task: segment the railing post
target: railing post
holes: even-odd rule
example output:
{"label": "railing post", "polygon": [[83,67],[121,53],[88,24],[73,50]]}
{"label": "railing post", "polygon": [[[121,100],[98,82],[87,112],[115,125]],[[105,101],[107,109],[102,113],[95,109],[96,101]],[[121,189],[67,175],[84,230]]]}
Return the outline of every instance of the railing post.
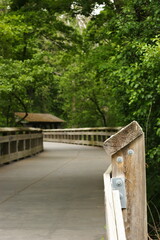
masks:
{"label": "railing post", "polygon": [[11,161],[21,159],[27,156],[32,156],[30,155],[35,154],[43,150],[43,138],[42,131],[41,129],[27,128],[0,128],[0,164],[7,163]]}
{"label": "railing post", "polygon": [[122,177],[125,179],[126,195],[127,204],[126,209],[123,209],[123,217],[124,221],[127,240],[147,240],[147,215],[146,192],[146,184],[145,161],[144,133],[141,128],[137,122],[133,120],[133,122],[105,141],[104,148],[109,158],[111,158],[112,168],[112,177]]}
{"label": "railing post", "polygon": [[44,141],[48,141],[68,143],[87,145],[98,146],[103,146],[103,144],[104,140],[112,135],[118,131],[122,127],[101,127],[97,128],[85,128],[65,129],[48,129],[43,130]]}

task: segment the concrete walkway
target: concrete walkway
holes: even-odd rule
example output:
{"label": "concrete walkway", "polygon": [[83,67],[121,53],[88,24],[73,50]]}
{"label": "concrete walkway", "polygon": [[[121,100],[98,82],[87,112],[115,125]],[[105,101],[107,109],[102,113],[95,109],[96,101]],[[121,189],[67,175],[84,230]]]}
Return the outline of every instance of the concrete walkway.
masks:
{"label": "concrete walkway", "polygon": [[105,223],[103,185],[103,174],[107,168],[106,155],[102,148],[64,144],[54,143],[45,143],[45,151],[33,157],[29,158],[0,167],[0,240],[100,240],[105,239]]}

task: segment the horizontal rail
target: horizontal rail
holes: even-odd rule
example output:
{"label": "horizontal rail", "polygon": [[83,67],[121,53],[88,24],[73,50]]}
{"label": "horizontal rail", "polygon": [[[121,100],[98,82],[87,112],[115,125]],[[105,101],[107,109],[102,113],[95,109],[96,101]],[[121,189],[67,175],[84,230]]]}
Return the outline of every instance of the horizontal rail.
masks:
{"label": "horizontal rail", "polygon": [[43,151],[43,136],[42,131],[41,129],[29,128],[0,128],[0,164],[7,163],[11,162],[12,161],[24,158],[35,154],[39,152]]}
{"label": "horizontal rail", "polygon": [[55,142],[66,143],[75,144],[86,145],[99,146],[103,146],[103,142],[108,138],[113,135],[122,128],[120,127],[103,127],[99,128],[83,128],[63,129],[53,129],[43,130],[43,135],[44,141],[49,142]]}

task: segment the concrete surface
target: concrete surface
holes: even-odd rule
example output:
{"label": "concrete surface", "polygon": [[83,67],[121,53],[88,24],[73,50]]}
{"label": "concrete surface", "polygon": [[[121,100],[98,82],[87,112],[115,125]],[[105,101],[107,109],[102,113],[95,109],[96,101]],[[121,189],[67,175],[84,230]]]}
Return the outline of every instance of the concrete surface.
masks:
{"label": "concrete surface", "polygon": [[95,147],[83,146],[55,143],[44,143],[45,151],[35,156],[0,167],[0,240],[100,240],[105,239],[105,222],[103,184],[103,174],[107,168],[106,155],[102,148]]}

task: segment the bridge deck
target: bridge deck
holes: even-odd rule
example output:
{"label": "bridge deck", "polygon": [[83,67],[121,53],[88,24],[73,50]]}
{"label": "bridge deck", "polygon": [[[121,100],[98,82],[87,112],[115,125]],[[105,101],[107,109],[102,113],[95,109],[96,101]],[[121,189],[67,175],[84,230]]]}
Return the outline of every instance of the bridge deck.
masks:
{"label": "bridge deck", "polygon": [[105,234],[104,198],[103,189],[103,180],[102,176],[107,167],[106,156],[102,148],[54,143],[45,143],[45,151],[33,157],[6,165],[0,168],[0,240],[102,240]]}

